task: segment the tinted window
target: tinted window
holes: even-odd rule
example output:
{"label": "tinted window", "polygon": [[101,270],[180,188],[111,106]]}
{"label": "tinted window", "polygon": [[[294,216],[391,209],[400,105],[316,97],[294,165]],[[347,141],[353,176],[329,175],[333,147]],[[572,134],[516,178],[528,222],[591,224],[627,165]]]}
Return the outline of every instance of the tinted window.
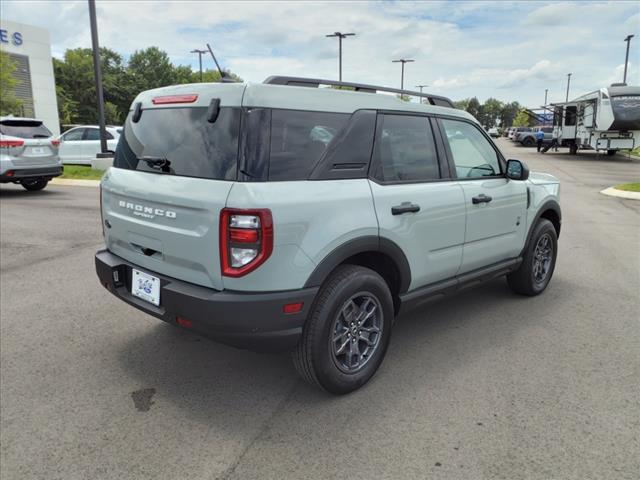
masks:
{"label": "tinted window", "polygon": [[576,125],[576,117],[577,107],[575,106],[567,106],[566,109],[565,126],[572,126]]}
{"label": "tinted window", "polygon": [[[92,128],[87,130],[87,134],[86,135],[85,140],[100,140],[100,133],[99,129]],[[107,130],[106,132],[106,139],[108,140],[113,139],[113,137]]]}
{"label": "tinted window", "polygon": [[435,144],[428,117],[401,115],[381,115],[376,135],[374,150],[374,159],[376,166],[373,177],[381,181],[388,182],[416,182],[432,180],[440,178],[440,174]]}
{"label": "tinted window", "polygon": [[3,120],[0,124],[0,134],[22,138],[47,138],[52,136],[52,133],[44,126],[42,122],[38,121]]}
{"label": "tinted window", "polygon": [[615,96],[611,98],[611,103],[615,120],[613,126],[612,124],[611,129],[629,130],[635,130],[640,129],[640,96],[636,95],[626,95],[624,96]]}
{"label": "tinted window", "polygon": [[[138,123],[132,123],[129,115],[115,153],[114,167],[158,173],[163,173],[160,167],[153,168],[149,165],[153,159],[160,160],[165,159],[170,162],[168,166],[171,174],[213,179],[231,180],[236,178],[238,147],[238,140],[240,125],[240,108],[221,108],[220,113],[215,123],[209,123],[206,119],[207,107],[196,108],[173,108],[144,110]],[[147,156],[149,161],[140,160]]]}
{"label": "tinted window", "polygon": [[301,180],[306,179],[324,151],[349,118],[348,114],[283,110],[273,109],[271,117],[270,156],[269,169],[269,180]]}
{"label": "tinted window", "polygon": [[473,178],[500,175],[500,166],[498,157],[496,152],[490,143],[477,127],[467,122],[445,119],[440,120],[444,128],[456,169],[457,176],[461,178]]}
{"label": "tinted window", "polygon": [[63,137],[64,141],[78,141],[82,140],[82,139],[85,129],[81,128],[77,129],[75,129],[65,133]]}

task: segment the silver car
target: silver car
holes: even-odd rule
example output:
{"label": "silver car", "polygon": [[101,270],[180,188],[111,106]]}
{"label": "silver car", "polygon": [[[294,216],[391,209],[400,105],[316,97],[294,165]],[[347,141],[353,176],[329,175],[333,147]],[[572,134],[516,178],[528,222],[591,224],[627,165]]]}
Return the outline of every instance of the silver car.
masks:
{"label": "silver car", "polygon": [[8,117],[0,117],[0,183],[20,183],[26,190],[33,191],[44,189],[51,178],[61,175],[63,170],[58,154],[59,140],[52,138],[52,134],[46,127],[41,120],[30,118]]}

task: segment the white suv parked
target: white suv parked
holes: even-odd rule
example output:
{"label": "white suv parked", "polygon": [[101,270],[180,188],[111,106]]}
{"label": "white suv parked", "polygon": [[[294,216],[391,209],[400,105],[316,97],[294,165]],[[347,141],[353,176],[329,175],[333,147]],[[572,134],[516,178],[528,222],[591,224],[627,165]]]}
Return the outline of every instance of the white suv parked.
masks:
{"label": "white suv parked", "polygon": [[[63,164],[81,164],[90,165],[92,160],[96,158],[97,154],[101,151],[99,126],[91,125],[85,126],[77,126],[67,131],[59,137],[60,143],[59,155]],[[106,126],[107,151],[114,152],[115,151],[122,127]]]}
{"label": "white suv parked", "polygon": [[[259,350],[292,350],[295,366],[305,379],[333,393],[347,393],[366,383],[383,361],[396,315],[430,296],[451,293],[466,285],[504,275],[515,292],[534,296],[545,290],[554,272],[561,221],[558,180],[551,175],[531,173],[520,160],[507,160],[474,118],[442,97],[423,94],[428,104],[405,102],[393,96],[375,94],[380,90],[413,95],[421,94],[373,86],[301,78],[271,77],[262,84],[208,84],[182,85],[143,92],[134,100],[111,168],[103,178],[101,198],[106,249],[96,252],[96,267],[101,283],[113,294],[137,308],[170,323],[193,330],[227,344]],[[354,91],[317,87],[324,84],[348,87]]]}

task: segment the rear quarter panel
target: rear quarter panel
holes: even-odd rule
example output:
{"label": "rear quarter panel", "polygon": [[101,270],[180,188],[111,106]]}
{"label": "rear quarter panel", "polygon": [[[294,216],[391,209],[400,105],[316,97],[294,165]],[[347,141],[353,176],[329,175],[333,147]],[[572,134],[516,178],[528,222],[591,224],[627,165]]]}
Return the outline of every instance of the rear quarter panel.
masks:
{"label": "rear quarter panel", "polygon": [[224,278],[224,285],[226,289],[246,291],[265,291],[286,290],[302,288],[316,266],[321,261],[333,250],[351,239],[369,235],[378,235],[378,227],[371,192],[366,179],[353,180],[235,183],[227,200],[227,208],[269,208],[272,212],[274,228],[274,247],[272,255],[262,266],[245,276],[238,278]]}

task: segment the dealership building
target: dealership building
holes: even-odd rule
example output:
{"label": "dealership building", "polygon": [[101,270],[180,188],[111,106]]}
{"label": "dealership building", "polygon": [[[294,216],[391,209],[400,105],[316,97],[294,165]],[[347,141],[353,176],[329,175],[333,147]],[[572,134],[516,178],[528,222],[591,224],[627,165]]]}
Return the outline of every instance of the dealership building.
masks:
{"label": "dealership building", "polygon": [[56,135],[60,134],[58,111],[49,34],[48,30],[20,23],[0,19],[0,50],[6,52],[17,67],[13,73],[18,82],[15,88],[15,95],[22,103],[20,115],[26,117],[31,117],[43,120],[48,129]]}

